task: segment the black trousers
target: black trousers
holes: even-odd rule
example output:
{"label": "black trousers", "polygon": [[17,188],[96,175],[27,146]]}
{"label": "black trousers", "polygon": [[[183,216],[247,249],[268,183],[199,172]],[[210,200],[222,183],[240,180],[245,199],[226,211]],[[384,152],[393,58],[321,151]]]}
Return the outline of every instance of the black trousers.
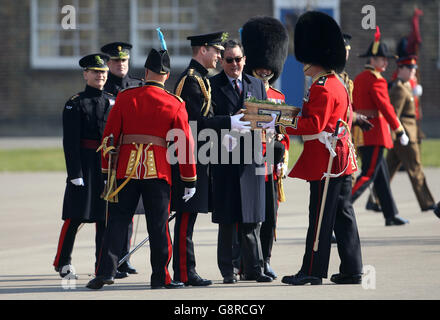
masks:
{"label": "black trousers", "polygon": [[[123,249],[124,243],[123,239],[125,235],[124,231],[127,230],[128,225],[132,220],[140,195],[142,195],[144,206],[150,245],[150,257],[152,269],[151,282],[152,285],[161,285],[170,283],[171,279],[168,269],[168,265],[171,259],[172,253],[172,244],[168,224],[170,200],[170,186],[166,181],[161,179],[139,180],[132,179],[127,184],[118,194],[119,199],[118,203],[109,203],[109,219],[103,242],[101,255],[97,270],[97,277],[113,277],[115,276],[119,258]],[[124,180],[117,180],[119,185]]]}
{"label": "black trousers", "polygon": [[359,148],[362,160],[362,170],[361,174],[357,179],[352,191],[352,202],[353,204],[356,200],[368,187],[372,182],[376,194],[379,200],[385,219],[389,219],[399,214],[391,191],[390,182],[390,178],[387,164],[383,156],[384,147],[380,146],[364,146]]}
{"label": "black trousers", "polygon": [[[260,223],[236,223],[234,224],[219,224],[218,234],[217,255],[217,260],[218,266],[223,277],[231,276],[235,273],[233,269],[237,267],[237,253],[240,252],[243,259],[249,264],[248,268],[258,275],[262,273],[263,261],[260,239]],[[240,251],[236,247],[239,242],[240,246]],[[237,241],[237,234],[240,239]]]}
{"label": "black trousers", "polygon": [[193,239],[192,241],[194,227],[198,213],[182,212],[176,212],[176,219],[174,227],[173,257],[173,262],[174,280],[183,282],[187,282],[189,277],[195,276],[196,272],[195,267],[196,265]]}
{"label": "black trousers", "polygon": [[269,263],[270,261],[272,249],[275,237],[276,219],[277,219],[278,203],[277,199],[278,197],[278,185],[276,180],[273,180],[273,176],[270,175],[266,184],[266,211],[265,221],[261,224],[260,237],[262,249],[263,258],[265,262]]}
{"label": "black trousers", "polygon": [[[75,240],[78,229],[82,222],[81,220],[75,219],[66,219],[62,227],[60,234],[57,250],[56,256],[53,264],[55,268],[60,268],[71,263],[72,258],[71,257],[73,250]],[[96,263],[98,260],[100,251],[105,230],[105,221],[96,221],[95,248],[95,270],[96,268]]]}
{"label": "black trousers", "polygon": [[331,240],[333,229],[337,240],[338,251],[341,261],[340,268],[340,272],[351,275],[362,273],[362,263],[360,242],[354,210],[351,203],[351,175],[330,179],[319,237],[319,244],[317,252],[313,251],[314,240],[316,236],[319,214],[322,200],[325,181],[310,181],[309,224],[306,240],[306,246],[301,269],[302,272],[309,275],[322,278],[327,278],[331,247]]}

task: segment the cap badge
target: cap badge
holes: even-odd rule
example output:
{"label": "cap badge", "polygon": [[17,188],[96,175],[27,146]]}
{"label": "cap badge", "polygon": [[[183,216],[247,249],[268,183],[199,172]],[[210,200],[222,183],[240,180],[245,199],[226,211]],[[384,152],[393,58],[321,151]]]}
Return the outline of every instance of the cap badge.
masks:
{"label": "cap badge", "polygon": [[222,32],[221,41],[223,42],[227,41],[228,37],[229,37],[229,33],[225,32],[223,34]]}
{"label": "cap badge", "polygon": [[100,56],[96,55],[95,58],[96,63],[99,65],[104,65],[104,61]]}

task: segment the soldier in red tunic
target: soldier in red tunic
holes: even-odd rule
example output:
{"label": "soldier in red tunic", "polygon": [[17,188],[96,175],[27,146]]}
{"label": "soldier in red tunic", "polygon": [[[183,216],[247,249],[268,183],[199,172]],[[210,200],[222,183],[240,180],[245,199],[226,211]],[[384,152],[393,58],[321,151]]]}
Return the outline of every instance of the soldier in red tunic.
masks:
{"label": "soldier in red tunic", "polygon": [[[146,214],[147,227],[150,238],[151,262],[152,266],[151,285],[152,289],[161,288],[182,288],[184,283],[172,281],[168,269],[172,254],[172,246],[168,223],[170,203],[171,168],[167,155],[167,136],[170,130],[177,129],[185,141],[176,141],[177,149],[179,153],[180,177],[185,184],[184,199],[188,200],[195,194],[196,170],[194,158],[194,142],[189,126],[185,103],[182,99],[166,91],[163,86],[170,74],[170,59],[166,50],[157,51],[152,48],[145,64],[146,72],[146,86],[126,90],[119,93],[114,107],[110,113],[104,133],[102,167],[104,173],[111,169],[107,167],[109,152],[112,147],[107,145],[111,134],[120,147],[115,180],[110,178],[107,197],[111,201],[117,193],[117,201],[109,204],[110,213],[100,260],[95,278],[88,283],[87,287],[91,289],[100,289],[105,284],[113,284],[122,245],[121,236],[131,220],[141,194]],[[117,188],[114,192],[112,189],[113,182]],[[185,148],[181,149],[182,144]]]}
{"label": "soldier in red tunic", "polygon": [[356,112],[367,116],[374,126],[371,130],[361,133],[361,136],[356,138],[362,160],[362,173],[358,176],[352,191],[352,202],[354,202],[370,184],[374,182],[374,190],[377,195],[384,214],[386,226],[407,224],[407,220],[400,217],[389,185],[389,175],[387,166],[383,156],[384,149],[394,147],[389,128],[394,132],[402,145],[407,145],[409,140],[392,106],[388,93],[387,81],[382,77],[381,72],[385,71],[388,64],[388,58],[396,57],[389,53],[385,44],[380,42],[380,36],[379,29],[377,29],[375,40],[370,46],[367,52],[359,57],[368,57],[369,61],[364,70],[355,78],[353,94],[353,107]]}
{"label": "soldier in red tunic", "polygon": [[[361,283],[362,263],[360,243],[354,211],[350,201],[352,180],[350,175],[357,169],[348,131],[351,126],[352,112],[346,88],[336,72],[341,72],[345,66],[346,52],[342,35],[338,25],[331,17],[321,12],[311,11],[301,16],[296,24],[294,39],[296,59],[304,64],[304,75],[312,77],[312,84],[304,100],[302,115],[294,118],[279,116],[271,125],[284,134],[301,135],[304,141],[304,150],[288,176],[310,181],[309,225],[307,233],[305,252],[301,269],[297,274],[283,277],[282,282],[291,285],[303,285],[309,283],[313,285],[322,284],[322,279],[327,277],[333,228],[336,236],[341,263],[339,269],[340,273],[332,275],[331,281],[338,284],[346,283],[357,284]],[[318,218],[322,203],[324,204],[322,222]],[[326,198],[324,190],[325,185],[324,177],[329,180]],[[343,120],[347,124],[342,128],[337,129],[339,120]],[[336,131],[338,135],[335,145],[331,136]],[[334,156],[332,165],[328,171],[330,155]]]}
{"label": "soldier in red tunic", "polygon": [[[241,36],[246,58],[245,72],[257,78],[262,80],[265,86],[268,100],[275,103],[285,103],[285,97],[283,93],[271,86],[280,77],[288,52],[288,36],[287,31],[283,24],[277,19],[265,16],[263,17],[255,17],[246,22],[243,26]],[[275,237],[275,233],[279,200],[279,184],[282,180],[281,174],[287,174],[288,152],[290,142],[289,135],[277,134],[273,145],[274,151],[274,156],[273,163],[266,163],[266,204],[265,221],[261,224],[260,235],[261,244],[264,263],[264,273],[274,279],[278,277],[270,265],[270,261],[273,244]],[[244,279],[248,279],[246,263],[244,263],[242,277]],[[263,143],[263,153],[267,149],[265,140]]]}

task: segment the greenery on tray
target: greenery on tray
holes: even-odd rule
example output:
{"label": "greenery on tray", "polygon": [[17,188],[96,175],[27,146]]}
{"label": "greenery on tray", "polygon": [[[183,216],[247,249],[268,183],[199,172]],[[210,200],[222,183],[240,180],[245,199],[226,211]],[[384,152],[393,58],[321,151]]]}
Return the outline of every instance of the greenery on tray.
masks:
{"label": "greenery on tray", "polygon": [[254,97],[250,97],[245,100],[245,102],[248,102],[260,104],[272,105],[281,106],[294,107],[294,106],[283,103],[276,103],[272,101],[268,100],[260,100]]}

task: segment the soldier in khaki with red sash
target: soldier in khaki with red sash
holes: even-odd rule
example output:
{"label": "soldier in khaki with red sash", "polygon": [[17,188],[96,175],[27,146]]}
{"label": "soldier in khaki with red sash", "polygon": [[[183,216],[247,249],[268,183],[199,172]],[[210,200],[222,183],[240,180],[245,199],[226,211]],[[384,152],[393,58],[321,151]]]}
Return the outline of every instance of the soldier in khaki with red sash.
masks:
{"label": "soldier in khaki with red sash", "polygon": [[[338,284],[348,283],[357,284],[361,283],[362,265],[361,250],[354,210],[350,202],[352,181],[351,174],[357,170],[354,152],[350,139],[352,112],[348,93],[342,80],[338,77],[337,72],[341,72],[345,66],[346,52],[342,35],[338,25],[331,17],[321,12],[311,11],[301,16],[296,24],[294,43],[296,59],[304,64],[304,75],[312,77],[312,84],[304,100],[302,115],[292,118],[278,116],[273,123],[278,132],[293,135],[302,135],[304,142],[304,149],[289,176],[310,182],[309,224],[306,240],[306,246],[301,269],[297,274],[283,277],[282,282],[291,285],[302,285],[307,284],[318,285],[322,284],[322,278],[327,278],[331,246],[332,233],[334,229],[338,245],[338,251],[341,261],[338,274],[332,275],[331,281]],[[343,129],[338,127],[341,119],[345,122]],[[337,139],[331,137],[336,131]]]}
{"label": "soldier in khaki with red sash", "polygon": [[383,154],[385,148],[389,149],[393,147],[390,129],[395,132],[402,145],[407,145],[408,137],[395,112],[388,95],[387,81],[382,77],[381,72],[385,71],[388,64],[388,58],[396,57],[389,53],[386,45],[380,41],[379,29],[377,29],[375,40],[370,46],[367,52],[359,57],[368,57],[369,61],[364,70],[355,78],[353,94],[353,108],[355,112],[367,116],[374,126],[371,130],[361,133],[360,137],[355,138],[355,142],[358,147],[362,160],[362,173],[358,176],[352,192],[352,202],[356,200],[370,184],[374,182],[374,189],[379,199],[385,219],[386,226],[407,224],[408,220],[404,219],[398,215],[398,211],[390,188],[388,169]]}
{"label": "soldier in khaki with red sash", "polygon": [[397,62],[398,67],[396,80],[391,83],[390,92],[390,100],[395,109],[395,111],[409,137],[409,143],[405,146],[400,144],[393,133],[394,147],[388,151],[386,159],[390,174],[390,180],[402,164],[407,172],[420,207],[422,211],[435,210],[436,206],[432,195],[427,185],[421,162],[419,145],[417,142],[418,128],[416,120],[416,110],[413,93],[409,80],[414,76],[417,66],[416,56],[408,56],[406,57],[401,57]]}
{"label": "soldier in khaki with red sash", "polygon": [[183,145],[184,149],[176,149],[186,155],[184,159],[179,159],[181,180],[185,183],[184,200],[190,199],[195,194],[196,170],[194,158],[194,141],[190,130],[184,101],[163,89],[170,72],[170,59],[166,50],[157,51],[152,48],[145,64],[146,72],[146,82],[144,87],[128,89],[119,93],[115,105],[110,114],[104,133],[102,167],[104,173],[111,169],[107,166],[109,153],[113,147],[107,143],[112,134],[120,149],[115,178],[107,182],[108,188],[107,199],[114,201],[109,206],[110,212],[100,260],[95,278],[88,283],[87,287],[91,289],[100,289],[105,284],[113,284],[118,261],[123,245],[121,238],[131,220],[141,195],[143,199],[150,241],[151,263],[152,267],[151,284],[152,289],[161,288],[182,288],[184,283],[172,281],[167,268],[173,254],[168,222],[170,207],[171,167],[167,157],[167,135],[171,129],[177,129],[183,135],[184,141],[175,141],[179,146]]}

